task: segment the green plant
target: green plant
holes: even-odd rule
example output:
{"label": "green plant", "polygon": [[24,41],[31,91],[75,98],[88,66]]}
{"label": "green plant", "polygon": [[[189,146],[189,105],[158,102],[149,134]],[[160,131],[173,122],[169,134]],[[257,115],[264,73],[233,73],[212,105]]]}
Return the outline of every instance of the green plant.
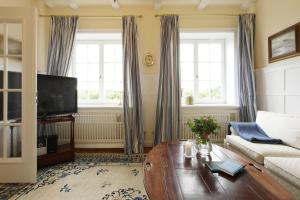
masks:
{"label": "green plant", "polygon": [[216,119],[211,116],[203,116],[196,119],[192,120],[194,121],[189,120],[187,123],[193,133],[195,134],[197,143],[206,144],[209,140],[209,135],[213,134],[217,134],[220,127],[217,122]]}

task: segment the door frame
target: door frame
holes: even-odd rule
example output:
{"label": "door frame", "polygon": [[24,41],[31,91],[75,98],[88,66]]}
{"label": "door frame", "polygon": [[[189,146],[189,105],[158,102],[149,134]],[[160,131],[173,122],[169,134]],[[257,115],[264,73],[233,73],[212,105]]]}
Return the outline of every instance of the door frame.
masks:
{"label": "door frame", "polygon": [[19,158],[0,158],[0,183],[32,183],[36,182],[37,168],[36,131],[37,123],[36,115],[37,111],[36,104],[36,85],[37,63],[37,9],[33,7],[0,7],[0,21],[4,22],[12,20],[13,21],[22,21],[22,35],[23,39],[22,44],[22,115],[21,134],[22,156]]}

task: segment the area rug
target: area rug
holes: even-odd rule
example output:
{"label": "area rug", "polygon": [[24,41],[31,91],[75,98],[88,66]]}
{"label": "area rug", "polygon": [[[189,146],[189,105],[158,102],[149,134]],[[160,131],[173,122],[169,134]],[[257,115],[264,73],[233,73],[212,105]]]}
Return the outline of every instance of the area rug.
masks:
{"label": "area rug", "polygon": [[122,155],[108,154],[102,155],[90,154],[84,155],[77,155],[75,162],[72,162],[56,165],[39,171],[37,183],[33,184],[4,184],[0,185],[0,199],[5,200],[9,199],[14,200],[51,200],[69,199],[76,200],[96,200],[148,200],[143,183],[143,173],[142,162],[144,158],[144,155],[129,157]]}

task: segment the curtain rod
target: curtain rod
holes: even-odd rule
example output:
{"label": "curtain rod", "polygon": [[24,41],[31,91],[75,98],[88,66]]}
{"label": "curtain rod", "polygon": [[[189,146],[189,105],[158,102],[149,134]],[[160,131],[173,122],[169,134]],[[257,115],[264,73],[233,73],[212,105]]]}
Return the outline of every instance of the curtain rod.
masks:
{"label": "curtain rod", "polygon": [[[40,14],[39,17],[44,17],[59,16],[78,16],[80,18],[121,18],[124,16],[119,15],[115,15],[101,16],[97,16],[81,15],[44,15]],[[139,18],[143,18],[143,15],[123,15],[126,16],[133,16]]]}
{"label": "curtain rod", "polygon": [[252,14],[254,13],[249,13],[237,14],[233,14],[217,13],[201,13],[197,14],[155,14],[154,17],[160,17],[166,15],[178,15],[183,17],[204,16],[227,16],[236,17],[240,15],[247,14]]}

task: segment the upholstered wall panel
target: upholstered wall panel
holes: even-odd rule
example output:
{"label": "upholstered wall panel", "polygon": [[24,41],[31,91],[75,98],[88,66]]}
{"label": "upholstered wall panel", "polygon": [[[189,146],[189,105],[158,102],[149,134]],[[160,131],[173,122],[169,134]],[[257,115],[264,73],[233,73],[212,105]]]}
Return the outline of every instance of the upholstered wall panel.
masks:
{"label": "upholstered wall panel", "polygon": [[295,58],[286,60],[274,63],[263,68],[255,70],[256,78],[256,83],[257,99],[258,109],[263,110],[275,112],[286,113],[300,114],[300,57]]}

